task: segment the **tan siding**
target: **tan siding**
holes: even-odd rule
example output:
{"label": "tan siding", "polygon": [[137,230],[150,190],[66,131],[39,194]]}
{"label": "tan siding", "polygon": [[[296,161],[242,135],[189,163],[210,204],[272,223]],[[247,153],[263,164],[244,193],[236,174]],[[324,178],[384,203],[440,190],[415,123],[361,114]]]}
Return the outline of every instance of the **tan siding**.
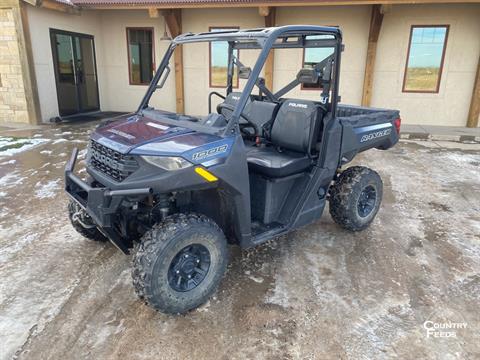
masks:
{"label": "tan siding", "polygon": [[[280,8],[277,11],[277,25],[304,24],[338,26],[342,29],[345,46],[341,65],[340,88],[340,94],[344,103],[360,105],[361,101],[368,36],[371,8],[370,6],[359,6],[353,7],[339,6],[337,7]],[[292,80],[302,65],[302,50],[285,50],[276,51],[274,81],[274,88],[277,90]],[[319,91],[303,90],[297,88],[287,96],[311,99],[319,99]]]}
{"label": "tan siding", "polygon": [[[385,15],[382,30],[378,44],[373,91],[372,106],[396,108],[400,110],[404,123],[436,125],[465,126],[467,118],[477,63],[480,51],[480,4],[471,5],[459,4],[457,5],[411,5],[393,6],[391,11]],[[425,24],[449,24],[450,28],[445,58],[439,94],[401,93],[411,25],[423,25]]]}

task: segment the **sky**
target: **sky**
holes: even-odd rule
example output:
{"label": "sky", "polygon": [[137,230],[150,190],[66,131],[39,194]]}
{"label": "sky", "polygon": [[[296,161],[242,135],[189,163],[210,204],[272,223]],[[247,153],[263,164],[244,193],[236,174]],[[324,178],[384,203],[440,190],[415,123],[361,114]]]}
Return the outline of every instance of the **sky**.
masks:
{"label": "sky", "polygon": [[430,27],[420,28],[418,27],[413,29],[410,51],[409,58],[409,67],[440,67],[444,43],[446,35],[446,27]]}

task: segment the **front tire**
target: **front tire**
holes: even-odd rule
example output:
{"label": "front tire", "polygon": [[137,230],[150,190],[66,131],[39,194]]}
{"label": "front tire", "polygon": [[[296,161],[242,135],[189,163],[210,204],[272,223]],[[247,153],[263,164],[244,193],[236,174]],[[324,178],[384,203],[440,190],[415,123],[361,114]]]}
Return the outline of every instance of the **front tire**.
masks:
{"label": "front tire", "polygon": [[227,242],[221,229],[210,219],[202,215],[192,214],[175,214],[167,218],[145,233],[137,245],[133,260],[132,276],[135,289],[138,296],[145,300],[147,304],[157,310],[171,314],[184,313],[199,306],[208,300],[217,288],[224,274],[228,260]]}
{"label": "front tire", "polygon": [[331,188],[329,200],[330,208],[330,213],[334,221],[345,229],[352,231],[359,231],[364,229],[369,226],[374,219],[379,209],[383,194],[383,183],[378,173],[373,170],[366,167],[359,166],[355,166],[347,169],[340,174]]}

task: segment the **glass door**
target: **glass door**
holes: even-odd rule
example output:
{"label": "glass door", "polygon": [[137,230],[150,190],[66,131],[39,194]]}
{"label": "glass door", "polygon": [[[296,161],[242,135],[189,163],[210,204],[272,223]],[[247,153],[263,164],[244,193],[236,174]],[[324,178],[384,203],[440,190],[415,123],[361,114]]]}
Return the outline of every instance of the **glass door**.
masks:
{"label": "glass door", "polygon": [[56,82],[59,111],[61,116],[65,116],[83,112],[94,111],[99,109],[98,85],[97,80],[96,66],[93,36],[51,29],[50,31]]}

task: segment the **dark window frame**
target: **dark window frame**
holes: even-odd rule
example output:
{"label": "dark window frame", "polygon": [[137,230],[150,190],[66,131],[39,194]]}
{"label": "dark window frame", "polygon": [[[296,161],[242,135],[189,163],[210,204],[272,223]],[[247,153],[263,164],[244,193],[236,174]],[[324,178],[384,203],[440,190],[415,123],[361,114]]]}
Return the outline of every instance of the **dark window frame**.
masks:
{"label": "dark window frame", "polygon": [[[311,91],[318,91],[323,89],[319,83],[318,87],[304,87],[304,85],[302,82],[300,89],[300,90]],[[308,48],[303,48],[302,63],[302,69],[304,68],[305,64],[305,53],[307,49]]]}
{"label": "dark window frame", "polygon": [[[448,24],[421,25],[420,25],[411,25],[408,46],[407,55],[405,63],[403,80],[402,87],[402,93],[420,93],[439,94],[440,87],[444,66],[445,57],[447,48],[450,25]],[[446,28],[445,39],[443,45],[442,54],[436,86],[435,90],[408,90],[405,88],[406,84],[408,66],[411,48],[412,42],[413,32],[414,28],[434,28],[439,27]]]}
{"label": "dark window frame", "polygon": [[[323,89],[319,83],[318,87],[304,87],[304,85],[302,82],[300,89],[300,90],[311,91],[318,91]],[[302,61],[302,68],[304,68],[305,64],[305,56],[306,50],[309,48],[303,48]],[[334,27],[338,28],[340,26],[336,25],[326,25],[330,27]]]}
{"label": "dark window frame", "polygon": [[[212,42],[209,42],[209,57],[208,61],[209,75],[209,88],[213,88],[224,89],[228,86],[227,85],[226,83],[225,86],[212,85],[212,68],[211,64],[212,56]],[[211,32],[213,28],[214,29],[235,29],[239,30],[241,28],[238,26],[209,26],[209,32]],[[234,90],[239,88],[239,78],[237,74],[236,81],[233,85]],[[237,58],[240,59],[240,51],[238,50],[237,54],[238,54]]]}
{"label": "dark window frame", "polygon": [[154,27],[126,27],[126,35],[127,53],[128,71],[128,75],[129,85],[138,86],[147,86],[150,84],[151,80],[147,82],[141,83],[143,82],[132,82],[131,63],[130,53],[129,30],[150,30],[152,34],[152,80],[154,75],[153,73],[156,69],[155,60],[155,42]]}

